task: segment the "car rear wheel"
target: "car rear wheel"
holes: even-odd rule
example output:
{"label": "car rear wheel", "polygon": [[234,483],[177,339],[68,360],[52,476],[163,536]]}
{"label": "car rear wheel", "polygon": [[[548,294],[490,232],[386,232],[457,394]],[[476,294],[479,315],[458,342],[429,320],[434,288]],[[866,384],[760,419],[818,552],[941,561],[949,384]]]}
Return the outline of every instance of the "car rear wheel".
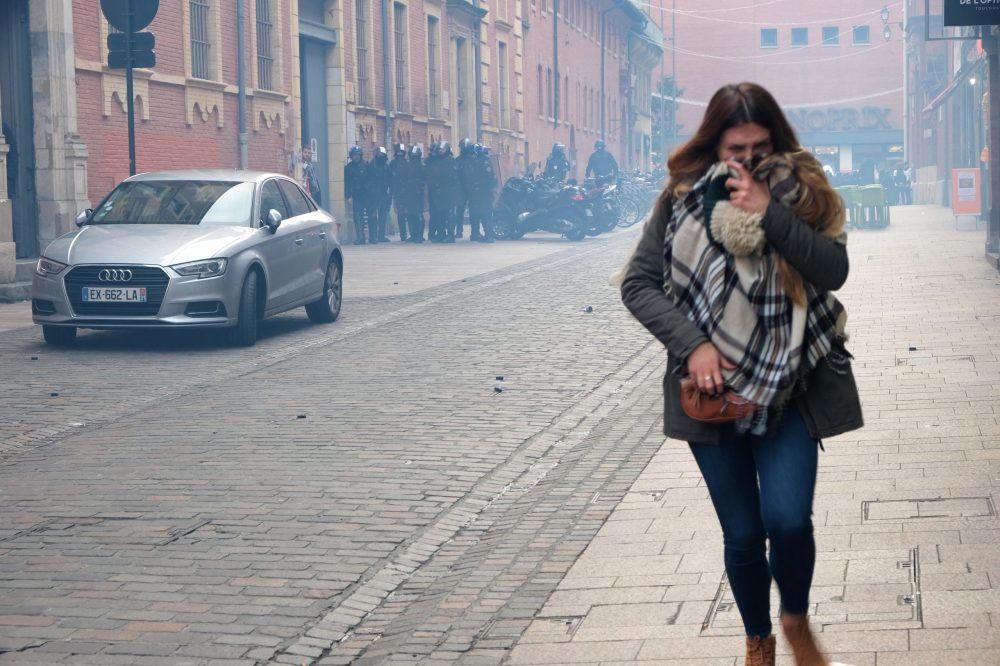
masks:
{"label": "car rear wheel", "polygon": [[340,263],[332,257],[327,266],[322,297],[316,301],[305,306],[307,314],[310,320],[317,323],[329,323],[334,321],[338,318],[341,309],[343,281]]}
{"label": "car rear wheel", "polygon": [[255,345],[257,338],[258,314],[258,300],[257,296],[258,284],[258,273],[252,269],[245,278],[242,289],[237,320],[237,324],[228,331],[229,340],[233,345],[249,347]]}
{"label": "car rear wheel", "polygon": [[77,335],[77,327],[61,326],[43,325],[43,336],[47,344],[57,346],[65,346],[73,344]]}

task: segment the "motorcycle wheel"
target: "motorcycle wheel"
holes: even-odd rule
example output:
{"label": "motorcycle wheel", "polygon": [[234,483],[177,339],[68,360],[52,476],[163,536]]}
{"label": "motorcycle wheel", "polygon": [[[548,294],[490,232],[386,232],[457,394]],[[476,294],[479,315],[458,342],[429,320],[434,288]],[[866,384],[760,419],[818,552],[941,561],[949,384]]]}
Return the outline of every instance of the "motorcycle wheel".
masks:
{"label": "motorcycle wheel", "polygon": [[508,210],[497,211],[494,220],[494,235],[497,240],[517,240],[523,237],[524,232],[518,230],[516,220],[513,214]]}
{"label": "motorcycle wheel", "polygon": [[567,239],[571,241],[576,242],[583,240],[587,234],[586,229],[579,227],[574,226],[574,228],[564,234]]}

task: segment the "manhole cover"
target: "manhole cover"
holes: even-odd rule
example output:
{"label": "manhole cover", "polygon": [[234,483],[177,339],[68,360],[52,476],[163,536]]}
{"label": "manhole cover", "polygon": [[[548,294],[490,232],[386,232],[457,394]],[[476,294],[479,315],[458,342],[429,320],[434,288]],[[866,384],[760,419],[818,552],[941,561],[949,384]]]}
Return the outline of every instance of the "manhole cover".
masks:
{"label": "manhole cover", "polygon": [[[923,628],[920,583],[919,549],[893,551],[837,551],[818,554],[811,599],[810,616],[815,626],[822,631],[829,624],[831,630],[841,627],[867,630]],[[701,634],[710,636],[737,635],[743,633],[743,625],[726,576],[722,576],[719,588],[703,624]],[[772,586],[771,606],[776,625],[779,602],[776,586]]]}
{"label": "manhole cover", "polygon": [[957,518],[990,517],[996,516],[996,509],[991,497],[970,497],[966,498],[924,498],[897,500],[878,500],[862,502],[863,520],[868,521],[895,521],[940,518]]}

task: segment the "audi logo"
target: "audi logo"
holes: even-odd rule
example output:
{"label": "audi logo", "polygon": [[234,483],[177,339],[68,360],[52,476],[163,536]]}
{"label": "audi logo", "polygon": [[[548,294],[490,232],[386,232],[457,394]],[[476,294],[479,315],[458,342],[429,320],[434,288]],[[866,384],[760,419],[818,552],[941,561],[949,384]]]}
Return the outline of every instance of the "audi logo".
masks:
{"label": "audi logo", "polygon": [[102,269],[98,275],[98,279],[103,282],[129,282],[133,277],[133,272],[129,269]]}

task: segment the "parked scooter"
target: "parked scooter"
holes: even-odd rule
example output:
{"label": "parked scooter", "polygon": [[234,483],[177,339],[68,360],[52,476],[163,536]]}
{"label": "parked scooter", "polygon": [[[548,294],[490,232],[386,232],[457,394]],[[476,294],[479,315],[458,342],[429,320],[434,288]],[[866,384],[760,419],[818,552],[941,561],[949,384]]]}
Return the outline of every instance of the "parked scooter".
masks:
{"label": "parked scooter", "polygon": [[542,178],[519,177],[514,176],[505,183],[494,212],[494,234],[499,239],[519,239],[529,232],[542,231],[560,234],[573,241],[580,241],[586,236],[589,225],[586,213],[585,196],[578,187]]}

